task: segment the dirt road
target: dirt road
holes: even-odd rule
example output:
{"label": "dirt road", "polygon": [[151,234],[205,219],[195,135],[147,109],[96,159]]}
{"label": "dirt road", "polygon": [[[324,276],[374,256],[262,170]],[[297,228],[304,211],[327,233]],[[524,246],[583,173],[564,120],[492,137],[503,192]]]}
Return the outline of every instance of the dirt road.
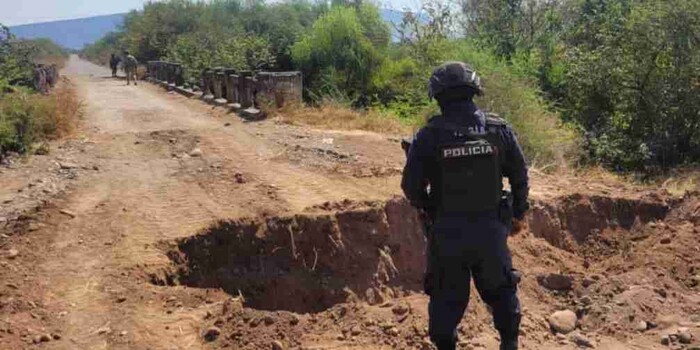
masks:
{"label": "dirt road", "polygon": [[[160,311],[160,290],[125,272],[140,266],[163,263],[167,258],[156,247],[156,242],[192,235],[219,219],[264,213],[272,214],[295,211],[327,201],[350,199],[385,199],[396,192],[395,179],[378,180],[344,177],[330,178],[312,168],[279,160],[284,149],[274,138],[278,128],[274,125],[247,125],[235,116],[217,116],[207,107],[164,92],[148,85],[128,86],[122,81],[109,79],[107,70],[77,59],[74,55],[64,71],[76,85],[85,102],[86,121],[77,146],[61,155],[69,163],[75,164],[77,176],[67,194],[54,206],[74,214],[75,218],[65,215],[51,217],[46,227],[31,234],[42,243],[35,252],[20,252],[24,255],[41,254],[33,271],[34,281],[21,284],[21,288],[35,284],[32,293],[51,312],[61,315],[61,337],[71,341],[55,347],[70,349],[94,349],[111,347],[99,331],[107,328],[116,333],[122,332],[140,348],[165,348],[200,343],[198,322]],[[122,303],[114,302],[123,297],[128,299]]]}
{"label": "dirt road", "polygon": [[[236,116],[144,83],[134,87],[109,77],[109,71],[72,56],[63,73],[75,84],[85,104],[85,123],[74,138],[55,144],[53,152],[3,170],[0,174],[0,224],[5,226],[0,248],[3,253],[0,292],[0,348],[103,349],[193,349],[211,347],[270,349],[274,340],[293,348],[320,349],[429,348],[425,341],[425,298],[419,294],[412,277],[395,277],[397,271],[420,271],[419,244],[394,235],[411,232],[415,222],[405,204],[384,204],[400,192],[398,184],[403,156],[394,137],[360,132],[321,131],[267,121],[247,124]],[[546,205],[562,208],[564,214],[601,215],[593,199],[590,212],[566,203],[584,201],[588,198],[568,197],[557,203],[553,199],[576,192],[559,178],[536,179],[533,192],[545,208],[532,218],[538,233],[516,239],[516,263],[537,262],[525,270],[531,273],[524,284],[526,348],[560,348],[574,343],[549,333],[546,317],[555,305],[572,308],[565,300],[581,298],[581,292],[546,293],[536,280],[537,273],[566,271],[582,280],[596,269],[598,274],[613,265],[607,260],[593,261],[592,268],[579,241],[564,238],[558,233],[564,224],[551,225]],[[496,343],[484,306],[474,306],[462,334],[471,339],[463,348],[493,348]],[[649,212],[632,210],[633,219],[653,222],[655,203],[624,184],[582,184],[590,196],[626,195],[635,207],[651,202]],[[602,349],[657,349],[657,334],[636,337],[618,336],[600,331],[594,339]],[[687,293],[676,284],[667,288],[684,295],[682,307],[669,307],[669,313],[688,323],[698,294]],[[600,217],[567,226],[573,237],[593,227],[603,231],[615,229],[617,216],[600,225]],[[292,278],[303,269],[303,282],[320,271],[340,276],[312,291]],[[273,256],[289,245],[298,266],[260,257]],[[239,293],[247,298],[242,315],[230,313]],[[303,236],[322,231],[332,239],[321,244]],[[231,267],[233,256],[247,256],[241,272]],[[320,308],[299,299],[308,297],[325,304]],[[405,310],[395,306],[403,304],[413,317],[405,323]],[[693,225],[678,230],[694,237]],[[348,283],[335,289],[328,286],[340,280]],[[403,340],[385,340],[413,331]],[[367,239],[350,237],[360,231]],[[249,245],[255,252],[242,253]],[[387,327],[382,317],[393,320]],[[372,265],[357,263],[366,258]],[[233,235],[239,240],[226,242]]]}

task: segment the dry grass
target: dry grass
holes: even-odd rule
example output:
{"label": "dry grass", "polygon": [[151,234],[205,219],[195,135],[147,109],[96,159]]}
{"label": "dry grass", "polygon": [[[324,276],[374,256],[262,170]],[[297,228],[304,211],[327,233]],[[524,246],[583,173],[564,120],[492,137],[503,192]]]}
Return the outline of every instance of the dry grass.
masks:
{"label": "dry grass", "polygon": [[35,146],[49,140],[56,139],[70,135],[76,128],[83,112],[82,102],[78,98],[74,87],[69,81],[63,80],[47,96],[22,90],[14,93],[3,95],[0,99],[0,153],[11,151],[22,153],[30,150]]}
{"label": "dry grass", "polygon": [[661,188],[676,196],[681,196],[688,192],[700,191],[700,168],[696,167],[686,167],[684,168],[678,168],[673,170],[664,176],[656,179],[655,184]]}
{"label": "dry grass", "polygon": [[[573,179],[577,179],[583,183],[603,184],[614,187],[625,188],[631,190],[664,190],[673,196],[679,197],[691,192],[700,191],[700,167],[682,167],[669,170],[652,176],[644,173],[617,173],[605,168],[601,166],[590,166],[586,167],[561,167],[556,170],[555,175],[561,177],[569,177]],[[535,168],[530,171],[536,174],[541,170]]]}
{"label": "dry grass", "polygon": [[67,80],[63,80],[48,96],[38,96],[41,113],[37,114],[39,131],[46,139],[54,139],[68,136],[74,132],[83,114],[83,103],[79,100],[74,86]]}
{"label": "dry grass", "polygon": [[267,111],[270,116],[282,122],[297,125],[307,125],[320,128],[339,130],[361,130],[389,134],[403,134],[410,133],[414,128],[413,126],[401,123],[399,119],[375,110],[361,111],[354,110],[341,104],[328,101],[317,107],[307,107],[298,105],[288,106],[278,109]]}

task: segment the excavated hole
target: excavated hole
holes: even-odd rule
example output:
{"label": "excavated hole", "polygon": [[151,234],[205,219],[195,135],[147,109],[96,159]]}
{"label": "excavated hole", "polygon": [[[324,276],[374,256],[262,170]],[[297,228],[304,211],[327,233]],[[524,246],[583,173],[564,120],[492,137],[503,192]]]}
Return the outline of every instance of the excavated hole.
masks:
{"label": "excavated hole", "polygon": [[619,249],[624,247],[627,242],[636,239],[637,228],[646,223],[653,221],[664,220],[674,204],[670,201],[655,195],[651,195],[634,199],[603,196],[589,196],[578,194],[568,195],[548,202],[534,202],[527,218],[530,230],[534,236],[542,238],[555,247],[595,260],[612,254],[619,253]]}
{"label": "excavated hole", "polygon": [[[194,236],[174,242],[167,253],[174,266],[150,274],[151,282],[160,285],[184,285],[203,288],[221,288],[233,296],[243,295],[247,306],[264,310],[284,310],[301,313],[321,311],[350,299],[361,300],[374,304],[410,292],[421,290],[424,265],[424,239],[416,213],[404,199],[394,199],[386,202],[357,203],[353,202],[329,203],[309,209],[308,213],[291,216],[241,219],[221,222]],[[601,243],[601,232],[617,232],[624,236],[636,224],[665,218],[671,205],[659,197],[630,199],[580,195],[576,194],[546,202],[535,202],[528,217],[529,227],[533,235],[544,239],[552,245],[585,256]]]}
{"label": "excavated hole", "polygon": [[300,313],[321,311],[352,298],[378,303],[406,292],[419,290],[424,263],[423,251],[424,239],[414,211],[404,200],[391,200],[384,203],[357,203],[351,202],[315,207],[307,214],[277,217],[243,219],[221,222],[195,236],[175,242],[176,247],[167,252],[174,264],[173,268],[152,273],[151,282],[161,285],[181,284],[200,288],[220,288],[233,295],[244,295],[246,306],[266,310],[286,310]]}

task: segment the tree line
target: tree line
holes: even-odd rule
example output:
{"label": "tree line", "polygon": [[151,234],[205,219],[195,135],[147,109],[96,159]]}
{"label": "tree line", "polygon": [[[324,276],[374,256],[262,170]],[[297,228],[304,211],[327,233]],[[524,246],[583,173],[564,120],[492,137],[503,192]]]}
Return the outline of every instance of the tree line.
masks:
{"label": "tree line", "polygon": [[327,100],[340,101],[353,108],[387,114],[408,123],[419,123],[426,114],[434,113],[436,107],[427,97],[426,82],[433,66],[447,60],[462,60],[474,65],[483,78],[487,94],[478,101],[485,109],[498,113],[517,127],[529,157],[542,164],[555,163],[564,159],[600,163],[617,170],[653,170],[700,161],[700,103],[696,97],[700,89],[700,7],[692,0],[456,0],[452,2],[427,0],[418,11],[404,11],[402,20],[391,24],[384,21],[379,8],[371,2],[359,0],[334,0],[329,3],[292,0],[267,4],[262,1],[217,0],[205,2],[172,0],[146,4],[142,10],[129,13],[120,31],[112,33],[83,51],[92,59],[104,59],[109,53],[128,49],[142,61],[164,59],[182,63],[189,78],[195,79],[204,67],[224,66],[242,70],[302,70],[305,78],[305,97],[310,104],[320,104]]}

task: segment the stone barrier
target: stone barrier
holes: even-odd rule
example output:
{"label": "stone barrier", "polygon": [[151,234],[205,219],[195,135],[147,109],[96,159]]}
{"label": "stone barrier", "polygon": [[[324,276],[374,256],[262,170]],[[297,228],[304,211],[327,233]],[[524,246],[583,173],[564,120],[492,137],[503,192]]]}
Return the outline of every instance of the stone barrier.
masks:
{"label": "stone barrier", "polygon": [[204,68],[202,75],[202,89],[203,93],[202,98],[208,101],[213,101],[214,97],[213,81],[214,75],[213,69],[208,68]]}
{"label": "stone barrier", "polygon": [[183,68],[181,64],[173,64],[174,68],[173,67],[174,73],[174,84],[179,87],[183,86],[185,82]]}
{"label": "stone barrier", "polygon": [[253,107],[254,103],[254,93],[255,83],[252,76],[252,72],[245,71],[240,73],[239,84],[239,99],[238,103],[242,109]]}
{"label": "stone barrier", "polygon": [[[245,71],[239,72],[234,69],[222,67],[204,68],[199,76],[200,97],[207,102],[247,112],[246,114],[255,115],[259,114],[258,108],[262,106],[273,106],[278,108],[291,104],[302,103],[303,80],[300,72],[255,72]],[[148,61],[147,66],[148,80],[191,97],[197,95],[195,91],[185,86],[184,69],[181,64],[163,61]]]}
{"label": "stone barrier", "polygon": [[257,85],[256,102],[261,103],[273,104],[279,108],[290,103],[300,103],[302,100],[302,77],[301,72],[261,72],[256,75]]}
{"label": "stone barrier", "polygon": [[218,67],[213,69],[213,92],[214,98],[213,102],[218,105],[224,105],[228,102],[225,98],[225,75],[223,67]]}
{"label": "stone barrier", "polygon": [[181,64],[162,61],[148,61],[146,64],[146,79],[150,81],[161,85],[171,90],[174,90],[186,96],[191,97],[195,95],[194,91],[185,85],[184,70]]}
{"label": "stone barrier", "polygon": [[237,70],[228,68],[223,70],[222,98],[226,100],[226,104],[233,108],[232,104],[236,103],[237,99],[237,94],[234,94],[233,91],[237,86],[231,82],[231,75],[235,75],[236,71]]}

